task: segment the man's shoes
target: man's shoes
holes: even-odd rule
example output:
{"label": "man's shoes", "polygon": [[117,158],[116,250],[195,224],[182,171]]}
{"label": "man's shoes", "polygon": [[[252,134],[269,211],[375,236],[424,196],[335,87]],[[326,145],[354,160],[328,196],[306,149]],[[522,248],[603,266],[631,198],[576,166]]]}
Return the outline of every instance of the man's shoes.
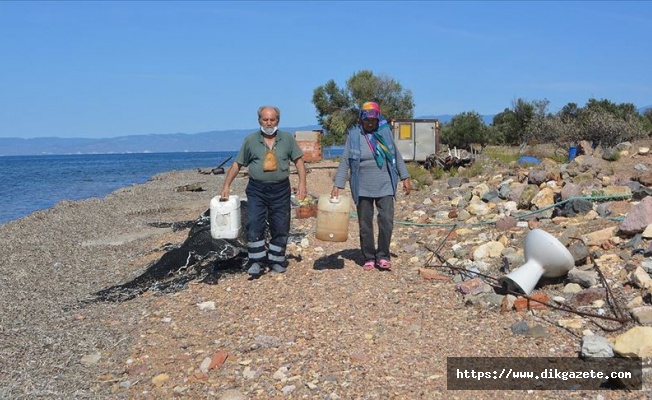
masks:
{"label": "man's shoes", "polygon": [[247,271],[249,275],[256,276],[260,275],[262,272],[262,268],[260,264],[258,263],[253,263]]}
{"label": "man's shoes", "polygon": [[280,273],[282,273],[286,272],[287,268],[279,264],[273,264],[271,267],[271,269],[275,272]]}

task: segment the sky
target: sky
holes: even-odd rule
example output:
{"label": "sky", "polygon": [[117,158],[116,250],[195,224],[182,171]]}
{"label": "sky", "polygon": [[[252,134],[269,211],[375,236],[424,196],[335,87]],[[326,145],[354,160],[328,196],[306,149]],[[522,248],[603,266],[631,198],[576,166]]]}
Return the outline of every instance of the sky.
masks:
{"label": "sky", "polygon": [[555,112],[571,101],[583,107],[589,99],[606,99],[616,103],[633,103],[637,108],[652,105],[652,1],[452,1],[296,1],[161,1],[0,1],[0,137],[106,138],[142,134],[192,133],[257,127],[257,107],[270,104],[281,108],[281,127],[296,127],[318,124],[312,98],[314,89],[332,79],[342,88],[354,73],[365,69],[394,79],[414,95],[414,116],[456,114],[473,111],[490,116],[511,107],[517,99],[550,101],[549,111]]}

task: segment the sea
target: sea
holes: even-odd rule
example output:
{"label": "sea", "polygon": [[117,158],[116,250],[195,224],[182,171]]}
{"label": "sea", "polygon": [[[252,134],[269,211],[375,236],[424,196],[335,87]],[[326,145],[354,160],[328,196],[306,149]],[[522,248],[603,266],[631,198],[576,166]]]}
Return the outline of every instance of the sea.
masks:
{"label": "sea", "polygon": [[[218,152],[139,153],[111,154],[41,155],[17,156],[0,156],[0,176],[2,176],[0,192],[0,224],[24,217],[36,211],[50,208],[62,200],[81,200],[91,198],[102,198],[120,188],[146,182],[156,174],[173,170],[202,169],[214,168],[228,160],[224,167],[230,166],[237,153],[236,151]],[[323,150],[324,158],[335,158],[342,154],[342,148],[327,148]]]}

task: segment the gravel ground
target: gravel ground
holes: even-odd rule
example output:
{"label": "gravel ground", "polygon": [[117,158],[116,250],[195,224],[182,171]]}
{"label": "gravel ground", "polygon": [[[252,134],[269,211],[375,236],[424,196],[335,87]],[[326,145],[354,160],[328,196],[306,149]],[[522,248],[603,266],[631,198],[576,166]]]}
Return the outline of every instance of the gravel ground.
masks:
{"label": "gravel ground", "polygon": [[[644,392],[606,391],[446,391],[446,356],[478,357],[577,356],[580,344],[576,334],[555,326],[548,309],[529,313],[500,313],[498,309],[466,306],[451,281],[426,281],[418,276],[419,266],[406,262],[412,256],[400,250],[405,244],[434,240],[417,227],[399,226],[395,228],[393,271],[361,271],[356,222],[351,220],[348,242],[337,243],[315,240],[315,219],[292,219],[293,237],[307,237],[309,246],[289,245],[290,266],[286,274],[268,274],[250,281],[244,269],[221,272],[212,283],[193,281],[183,290],[173,293],[149,292],[126,302],[79,303],[93,292],[137,278],[149,264],[159,259],[170,245],[178,245],[186,239],[189,230],[174,232],[168,228],[154,228],[148,223],[194,220],[207,210],[211,198],[218,193],[224,176],[200,175],[197,171],[174,171],[156,176],[146,183],[123,188],[102,199],[67,202],[0,226],[0,398],[89,398],[144,399],[185,398],[262,399],[279,397],[316,399],[545,398],[647,398]],[[334,164],[325,162],[312,166],[308,179],[308,191],[314,194],[330,193]],[[539,338],[512,334],[510,327],[520,321],[544,326],[547,333]],[[398,195],[397,209],[406,208],[428,196],[426,192]],[[176,186],[199,183],[205,192],[176,192]],[[231,192],[243,195],[246,178],[236,178]]]}

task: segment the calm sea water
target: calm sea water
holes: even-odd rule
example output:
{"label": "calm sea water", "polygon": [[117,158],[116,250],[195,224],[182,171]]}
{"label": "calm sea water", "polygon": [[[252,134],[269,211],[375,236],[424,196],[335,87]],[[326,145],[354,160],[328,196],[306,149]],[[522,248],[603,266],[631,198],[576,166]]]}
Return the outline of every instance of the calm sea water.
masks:
{"label": "calm sea water", "polygon": [[[237,151],[227,152],[152,153],[75,155],[13,156],[0,157],[0,175],[2,176],[0,192],[0,224],[26,216],[38,210],[49,208],[63,200],[78,200],[96,197],[103,197],[120,188],[136,183],[144,183],[156,174],[166,171],[216,167],[231,156],[235,157]],[[335,157],[341,155],[341,149],[324,149],[324,157]],[[231,159],[224,167],[231,164]]]}

